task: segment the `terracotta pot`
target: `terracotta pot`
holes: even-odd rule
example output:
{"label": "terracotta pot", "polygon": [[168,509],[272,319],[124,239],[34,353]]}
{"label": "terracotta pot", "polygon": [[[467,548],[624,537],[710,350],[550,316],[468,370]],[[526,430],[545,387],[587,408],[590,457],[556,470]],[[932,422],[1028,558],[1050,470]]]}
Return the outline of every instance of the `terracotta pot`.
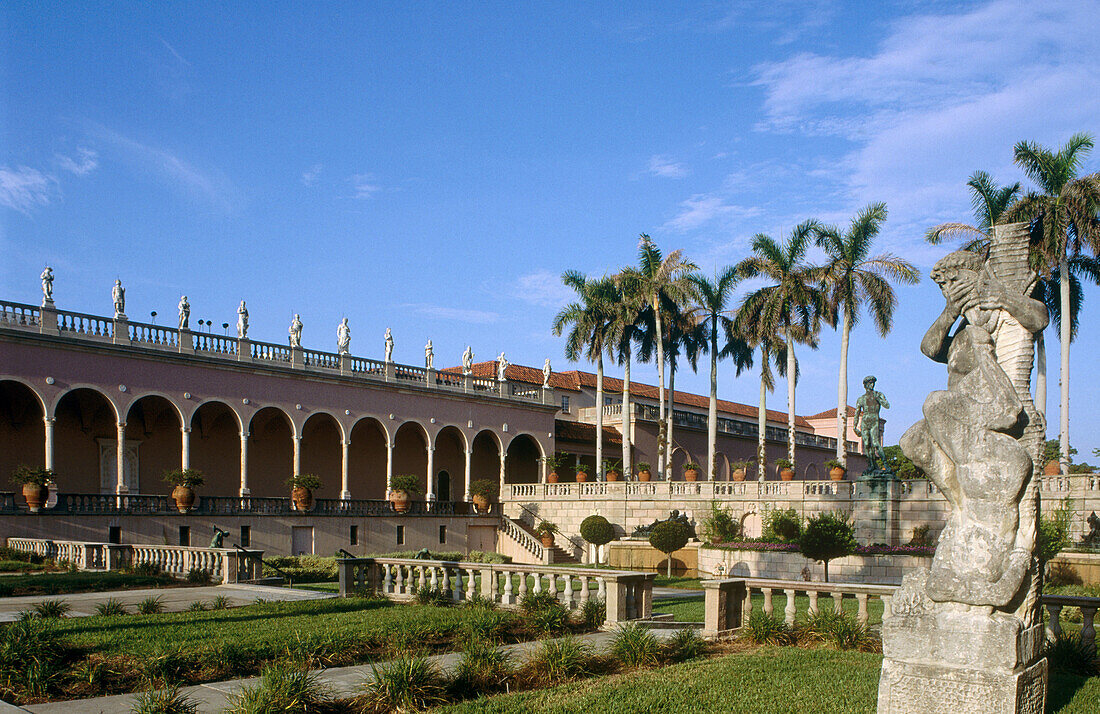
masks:
{"label": "terracotta pot", "polygon": [[193,488],[183,485],[176,485],[171,494],[176,503],[178,509],[180,513],[186,513],[192,508],[196,499],[195,493]]}
{"label": "terracotta pot", "polygon": [[579,471],[576,474],[576,482],[580,483],[587,481],[587,473]]}
{"label": "terracotta pot", "polygon": [[294,487],[291,493],[291,499],[296,511],[307,511],[311,509],[313,504],[313,496],[310,489],[301,487]]}
{"label": "terracotta pot", "polygon": [[606,475],[606,480],[609,482],[617,482],[621,480],[621,472],[615,471],[608,471]]}
{"label": "terracotta pot", "polygon": [[541,534],[538,536],[542,545],[546,548],[550,548],[554,547],[555,543],[553,534]]}
{"label": "terracotta pot", "polygon": [[31,513],[38,513],[40,509],[48,499],[49,492],[47,486],[30,483],[24,483],[22,489],[22,493],[29,509]]}
{"label": "terracotta pot", "polygon": [[734,470],[732,474],[732,481],[743,482],[746,476],[746,472],[744,468],[740,468]]}
{"label": "terracotta pot", "polygon": [[685,481],[691,482],[695,482],[698,480],[698,476],[699,472],[695,469],[688,469],[684,471],[684,477]]}
{"label": "terracotta pot", "polygon": [[1051,476],[1060,475],[1061,471],[1060,463],[1056,460],[1052,460],[1046,464],[1043,471],[1044,475]]}
{"label": "terracotta pot", "polygon": [[794,476],[794,471],[789,468],[785,468],[780,471],[780,476],[781,480],[785,481],[789,481],[793,480]]}
{"label": "terracotta pot", "polygon": [[395,490],[391,492],[390,499],[392,507],[396,513],[406,513],[409,509],[409,494],[402,490]]}
{"label": "terracotta pot", "polygon": [[547,477],[547,483],[559,483],[559,477],[556,472],[550,472]]}
{"label": "terracotta pot", "polygon": [[830,469],[829,473],[831,480],[836,481],[841,481],[845,479],[846,473],[846,469],[839,467],[834,468]]}
{"label": "terracotta pot", "polygon": [[647,470],[637,472],[637,478],[639,482],[650,482],[652,477],[651,471]]}
{"label": "terracotta pot", "polygon": [[490,507],[489,500],[483,495],[477,494],[472,496],[472,502],[478,513],[487,513]]}

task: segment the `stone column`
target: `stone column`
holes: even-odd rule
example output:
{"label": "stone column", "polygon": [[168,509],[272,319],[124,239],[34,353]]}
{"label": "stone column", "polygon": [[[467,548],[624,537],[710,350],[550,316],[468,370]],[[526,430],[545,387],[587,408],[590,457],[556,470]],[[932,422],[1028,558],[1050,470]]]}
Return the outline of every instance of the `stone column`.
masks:
{"label": "stone column", "polygon": [[247,338],[238,338],[237,343],[237,357],[238,361],[247,362],[252,362],[251,347],[251,341]]}
{"label": "stone column", "polygon": [[506,470],[506,451],[501,447],[500,454],[499,488],[498,493],[504,494]]}
{"label": "stone column", "polygon": [[427,458],[426,501],[431,502],[436,500],[435,487],[434,462],[434,447],[428,445],[427,450]]}
{"label": "stone column", "polygon": [[291,358],[290,365],[294,368],[302,368],[304,365],[304,352],[302,346],[294,346],[290,348]]}
{"label": "stone column", "polygon": [[54,429],[56,421],[55,417],[44,417],[44,441],[45,445],[44,462],[44,467],[49,470],[54,469]]}
{"label": "stone column", "polygon": [[465,455],[465,463],[464,468],[465,480],[463,500],[466,502],[470,502],[471,498],[470,494],[471,472],[472,449],[466,449],[464,453]]}
{"label": "stone column", "polygon": [[437,388],[436,379],[436,370],[432,368],[426,369],[426,388]]}
{"label": "stone column", "polygon": [[342,445],[341,480],[342,485],[341,496],[341,500],[350,500],[351,496],[349,488],[349,456],[350,440],[343,440]]}
{"label": "stone column", "polygon": [[545,458],[539,459],[540,465],[540,483],[546,484],[547,480],[547,466]]}
{"label": "stone column", "polygon": [[181,469],[186,470],[190,468],[190,436],[191,428],[186,426],[181,428]]}
{"label": "stone column", "polygon": [[180,353],[191,354],[195,352],[194,348],[193,333],[189,328],[178,329],[178,346]]}
{"label": "stone column", "polygon": [[241,458],[240,469],[241,486],[240,487],[240,495],[243,497],[250,495],[250,490],[248,487],[248,442],[249,434],[246,430],[240,433],[241,442],[240,453]]}
{"label": "stone column", "polygon": [[117,432],[116,475],[116,493],[121,494],[128,493],[128,488],[125,481],[125,432],[126,422],[119,422],[117,426]]}
{"label": "stone column", "polygon": [[392,441],[387,441],[386,464],[386,497],[389,498],[393,475],[393,450],[395,445]]}
{"label": "stone column", "polygon": [[119,315],[114,318],[112,330],[112,342],[115,344],[129,344],[130,340],[128,324],[128,318],[124,315]]}
{"label": "stone column", "polygon": [[296,476],[301,474],[301,445],[302,437],[297,435],[292,436],[293,442],[293,452],[292,475]]}

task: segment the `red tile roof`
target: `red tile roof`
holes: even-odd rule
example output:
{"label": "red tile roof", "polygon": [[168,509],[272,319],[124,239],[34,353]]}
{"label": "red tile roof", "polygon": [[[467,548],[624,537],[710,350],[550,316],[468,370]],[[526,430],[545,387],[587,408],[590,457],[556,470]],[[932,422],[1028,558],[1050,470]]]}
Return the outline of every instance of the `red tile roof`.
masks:
{"label": "red tile roof", "polygon": [[[838,410],[835,408],[806,417],[806,419],[812,419],[835,418]],[[849,417],[854,417],[856,410],[855,408],[849,405],[847,408],[847,413]]]}

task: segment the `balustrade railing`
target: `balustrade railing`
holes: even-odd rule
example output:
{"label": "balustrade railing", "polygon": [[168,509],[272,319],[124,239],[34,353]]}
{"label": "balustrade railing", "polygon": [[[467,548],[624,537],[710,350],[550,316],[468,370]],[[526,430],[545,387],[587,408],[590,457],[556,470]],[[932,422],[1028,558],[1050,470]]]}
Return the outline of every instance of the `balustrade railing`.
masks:
{"label": "balustrade railing", "polygon": [[1096,647],[1095,617],[1100,604],[1100,598],[1092,597],[1051,595],[1042,595],[1041,602],[1046,609],[1048,616],[1045,623],[1045,630],[1048,639],[1054,640],[1062,635],[1062,628],[1060,619],[1063,611],[1067,607],[1079,609],[1082,620],[1081,628],[1079,633],[1082,645],[1095,653]]}
{"label": "balustrade railing", "polygon": [[477,391],[496,392],[499,388],[499,381],[490,378],[472,377],[470,382],[472,390]]}
{"label": "balustrade railing", "polygon": [[289,363],[291,360],[291,349],[289,346],[263,342],[251,342],[251,357],[255,360],[259,360],[282,363]]}
{"label": "balustrade railing", "polygon": [[303,350],[304,363],[308,366],[317,367],[328,369],[339,369],[340,365],[340,354],[311,350]]}
{"label": "balustrade railing", "polygon": [[349,558],[337,560],[340,594],[345,596],[364,591],[400,600],[412,599],[420,589],[429,588],[441,590],[454,601],[470,600],[477,596],[505,606],[518,605],[527,594],[547,593],[570,608],[579,608],[593,598],[604,599],[607,613],[606,626],[634,619],[647,619],[652,616],[652,585],[655,574],[647,573],[511,564],[491,564],[395,558]]}
{"label": "balustrade railing", "polygon": [[113,332],[113,321],[107,318],[86,314],[67,311],[57,311],[58,329],[62,332],[70,332],[93,337],[111,337]]}
{"label": "balustrade railing", "polygon": [[37,306],[5,301],[0,301],[0,325],[15,327],[39,327],[41,318],[40,310]]}
{"label": "balustrade railing", "polygon": [[234,338],[199,332],[193,334],[194,351],[199,352],[227,355],[236,355],[238,347],[238,340]]}
{"label": "balustrade railing", "polygon": [[404,365],[395,365],[394,375],[397,380],[410,381],[415,381],[427,384],[427,368]]}
{"label": "balustrade railing", "polygon": [[518,484],[508,484],[504,493],[506,499],[514,500],[546,498],[570,499],[578,497],[595,498],[638,497],[683,498],[705,500],[726,497],[749,496],[753,497],[774,496],[785,496],[791,498],[801,498],[808,495],[850,498],[856,494],[856,483],[851,481],[823,481],[695,481],[658,481],[648,482],[626,481],[600,481]]}
{"label": "balustrade railing", "polygon": [[350,357],[350,370],[354,373],[381,376],[385,373],[385,362],[359,357]]}
{"label": "balustrade railing", "polygon": [[138,343],[146,345],[153,345],[170,348],[179,348],[179,333],[177,329],[143,323],[129,323],[129,338],[132,343]]}
{"label": "balustrade railing", "polygon": [[546,563],[548,559],[547,550],[538,539],[533,536],[517,522],[506,516],[502,515],[501,531],[506,535],[511,538],[521,547],[528,551],[540,562]]}
{"label": "balustrade railing", "polygon": [[[315,499],[313,508],[304,512],[293,509],[290,498],[278,497],[200,496],[187,514],[194,515],[225,516],[240,515],[287,515],[296,514],[322,516],[386,516],[396,514],[389,500],[370,499]],[[56,506],[39,510],[39,515],[62,514],[72,515],[125,514],[147,514],[174,515],[180,513],[174,500],[168,495],[146,494],[64,494],[58,494]],[[454,501],[410,501],[407,516],[454,516],[459,510]],[[0,493],[0,513],[23,513],[14,493]],[[500,511],[500,505],[495,503],[486,516],[497,516]]]}

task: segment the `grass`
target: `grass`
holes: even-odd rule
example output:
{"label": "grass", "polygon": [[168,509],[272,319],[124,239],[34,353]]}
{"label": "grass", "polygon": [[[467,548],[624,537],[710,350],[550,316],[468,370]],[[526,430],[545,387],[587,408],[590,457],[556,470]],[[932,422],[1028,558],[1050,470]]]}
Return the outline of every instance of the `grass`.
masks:
{"label": "grass", "polygon": [[185,586],[186,584],[167,575],[143,575],[120,572],[62,572],[20,576],[6,576],[0,579],[0,597],[44,595],[52,595],[171,586]]}
{"label": "grass", "polygon": [[[702,595],[688,595],[681,597],[670,598],[653,601],[654,614],[671,613],[677,622],[702,622],[704,618],[704,599]],[[880,624],[882,619],[883,605],[881,600],[871,599],[868,603],[869,626]],[[786,595],[782,593],[773,593],[773,615],[783,617],[786,604]],[[809,608],[809,598],[805,595],[796,595],[795,600],[796,611],[799,618],[804,618]],[[843,603],[844,612],[853,618],[857,616],[858,604],[854,598],[844,598]],[[830,597],[818,597],[818,607],[820,611],[831,611],[834,603]],[[759,593],[752,593],[753,611],[762,611],[765,597]]]}
{"label": "grass", "polygon": [[46,564],[42,563],[33,563],[25,561],[15,560],[0,560],[0,573],[40,571],[47,568]]}

